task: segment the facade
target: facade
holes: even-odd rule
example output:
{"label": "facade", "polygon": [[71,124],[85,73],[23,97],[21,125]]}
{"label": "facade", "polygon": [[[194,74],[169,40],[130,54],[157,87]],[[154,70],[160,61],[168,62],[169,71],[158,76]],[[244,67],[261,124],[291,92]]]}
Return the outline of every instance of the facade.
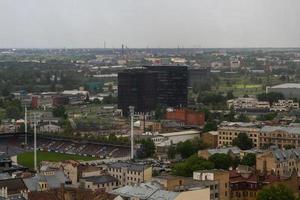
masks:
{"label": "facade", "polygon": [[270,110],[272,111],[279,112],[286,112],[290,110],[297,109],[299,108],[299,103],[297,102],[292,101],[294,100],[278,100],[278,102],[274,103],[271,108]]}
{"label": "facade", "polygon": [[193,173],[193,178],[194,180],[203,181],[213,181],[217,182],[217,189],[215,184],[214,189],[214,190],[218,190],[214,192],[215,197],[210,197],[211,199],[228,200],[230,199],[229,193],[230,195],[229,182],[229,172],[224,170],[200,170],[202,171],[197,171]]}
{"label": "facade", "polygon": [[119,181],[122,186],[127,185],[142,183],[151,179],[152,177],[152,167],[141,164],[130,163],[122,162],[117,162],[109,165],[108,166],[108,173],[112,176],[118,179]]}
{"label": "facade", "polygon": [[237,137],[239,133],[246,133],[248,136],[252,141],[254,145],[254,147],[259,147],[259,138],[260,128],[258,128],[256,124],[251,123],[235,122],[223,122],[218,129],[218,145],[219,147],[226,146],[230,146],[232,145],[232,141]]}
{"label": "facade", "polygon": [[257,99],[253,98],[235,98],[237,99],[232,99],[227,101],[227,105],[229,109],[233,108],[234,110],[239,111],[268,111],[270,108],[270,103],[265,101],[258,101]]}
{"label": "facade", "polygon": [[263,172],[269,174],[274,174],[281,177],[287,177],[291,176],[293,172],[297,172],[299,177],[300,173],[300,159],[299,154],[300,156],[300,150],[299,148],[295,149],[284,150],[276,148],[274,148],[259,154],[257,154],[256,161],[256,169],[261,172]]}
{"label": "facade", "polygon": [[188,89],[187,84],[187,66],[145,66],[141,68],[126,70],[118,74],[118,108],[122,109],[124,116],[128,115],[128,106],[135,106],[135,112],[144,112],[142,113],[153,111],[158,105],[170,107],[186,107],[187,103],[187,93]]}
{"label": "facade", "polygon": [[79,182],[81,187],[85,189],[90,189],[93,191],[99,190],[100,189],[106,191],[104,192],[109,192],[113,190],[114,189],[118,188],[120,184],[118,179],[110,175],[101,175],[99,176],[93,176],[81,178]]}
{"label": "facade", "polygon": [[296,83],[287,83],[283,84],[277,85],[270,87],[266,87],[266,93],[275,92],[281,93],[283,94],[285,98],[300,98],[300,84]]}
{"label": "facade", "polygon": [[10,179],[6,179],[0,180],[0,199],[4,198],[5,199],[20,199],[24,198],[27,199],[28,195],[28,189],[24,182],[21,178],[12,178]]}
{"label": "facade", "polygon": [[123,115],[128,115],[129,111],[129,106],[134,106],[135,112],[149,112],[155,109],[157,102],[156,95],[157,95],[156,91],[157,75],[156,73],[147,71],[144,67],[141,69],[134,69],[126,70],[122,72],[118,73],[118,108],[123,110]]}
{"label": "facade", "polygon": [[210,132],[203,133],[201,134],[201,138],[204,144],[206,144],[211,148],[216,148],[218,145],[218,132],[216,131],[208,131]]}
{"label": "facade", "polygon": [[166,114],[165,118],[168,120],[173,120],[182,122],[186,125],[190,125],[203,126],[205,122],[205,116],[203,112],[198,112],[185,109],[177,109],[177,110],[166,112]]}
{"label": "facade", "polygon": [[259,137],[259,147],[263,148],[261,147],[267,146],[271,144],[277,145],[279,148],[283,148],[288,145],[291,145],[296,147],[300,147],[300,127],[286,126],[265,126],[260,130]]}
{"label": "facade", "polygon": [[280,181],[280,178],[274,175],[261,175],[254,172],[247,166],[248,167],[242,167],[243,169],[234,170],[230,171],[230,199],[233,200],[256,200],[257,195],[258,193],[263,187]]}
{"label": "facade", "polygon": [[203,68],[205,67],[201,68],[199,67],[197,68],[188,68],[188,83],[189,87],[192,87],[194,83],[195,84],[199,82],[201,82],[202,78],[207,78],[210,74],[210,68]]}

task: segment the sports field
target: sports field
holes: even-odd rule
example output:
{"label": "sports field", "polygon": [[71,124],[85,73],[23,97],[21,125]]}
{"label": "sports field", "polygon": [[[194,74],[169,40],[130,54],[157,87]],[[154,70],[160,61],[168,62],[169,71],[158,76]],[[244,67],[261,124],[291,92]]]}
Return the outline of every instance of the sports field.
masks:
{"label": "sports field", "polygon": [[[73,160],[80,160],[85,161],[94,160],[98,158],[87,157],[85,156],[73,155],[66,154],[51,152],[46,152],[38,151],[37,154],[37,160],[38,164],[42,161],[54,161]],[[17,155],[17,160],[18,164],[19,164],[32,169],[34,166],[34,153],[32,152],[26,152]]]}

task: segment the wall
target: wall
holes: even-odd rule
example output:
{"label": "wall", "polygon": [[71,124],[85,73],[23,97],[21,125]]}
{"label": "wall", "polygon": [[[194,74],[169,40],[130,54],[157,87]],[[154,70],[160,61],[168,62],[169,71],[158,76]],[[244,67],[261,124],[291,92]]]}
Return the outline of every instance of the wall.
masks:
{"label": "wall", "polygon": [[174,199],[177,200],[209,200],[210,198],[210,192],[209,188],[207,188],[203,189],[196,190],[190,191],[182,192]]}
{"label": "wall", "polygon": [[205,122],[205,118],[204,113],[200,112],[197,112],[184,109],[179,109],[172,112],[167,112],[165,117],[166,117],[167,120],[174,120],[183,122],[187,125],[194,125],[203,126]]}

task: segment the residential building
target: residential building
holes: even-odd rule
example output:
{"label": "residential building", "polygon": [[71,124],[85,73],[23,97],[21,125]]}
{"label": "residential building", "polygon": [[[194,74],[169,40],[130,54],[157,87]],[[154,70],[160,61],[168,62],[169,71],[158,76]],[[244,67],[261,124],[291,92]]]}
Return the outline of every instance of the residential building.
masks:
{"label": "residential building", "polygon": [[152,167],[147,165],[134,163],[126,162],[114,162],[116,163],[109,164],[107,169],[109,174],[114,177],[117,178],[122,186],[145,182],[146,181],[150,180],[152,177]]}
{"label": "residential building", "polygon": [[218,145],[218,131],[208,131],[210,132],[202,133],[201,134],[201,139],[203,142],[203,143],[207,145],[211,148],[216,148]]}
{"label": "residential building", "polygon": [[124,199],[145,200],[155,200],[159,199],[178,200],[199,200],[197,199],[205,200],[209,200],[210,198],[210,193],[209,188],[195,188],[188,191],[177,192],[169,191],[161,189],[159,184],[156,184],[152,182],[147,182],[149,183],[142,183],[137,185],[129,186],[125,186],[112,191],[111,193],[122,197],[118,199]]}
{"label": "residential building", "polygon": [[289,177],[294,171],[298,173],[298,176],[300,176],[300,148],[284,150],[274,146],[268,150],[261,153],[257,154],[256,159],[256,169],[261,172],[263,172],[269,174],[274,174],[281,177]]}
{"label": "residential building", "polygon": [[[216,187],[216,183],[214,186],[214,190],[218,190],[214,192],[214,198],[217,199],[217,198],[220,200],[228,200],[230,199],[229,178],[229,172],[224,170],[218,170],[214,169],[212,170],[205,170],[195,171],[193,174],[193,178],[194,180],[203,181],[213,181],[217,183],[217,189]],[[217,193],[217,197],[216,195]]]}
{"label": "residential building", "polygon": [[241,133],[246,133],[248,136],[252,141],[254,145],[254,147],[259,147],[259,142],[258,138],[259,138],[260,129],[257,124],[252,123],[236,122],[225,122],[221,123],[218,129],[218,145],[219,147],[226,146],[231,146],[234,139]]}
{"label": "residential building", "polygon": [[0,180],[0,200],[1,198],[1,197],[6,199],[11,198],[20,199],[24,198],[27,199],[28,195],[28,189],[24,182],[21,178],[9,178],[11,179],[6,179]]}
{"label": "residential building", "polygon": [[279,112],[286,112],[290,110],[297,109],[299,108],[299,103],[297,102],[292,101],[294,100],[278,100],[278,102],[273,103],[273,104],[270,110],[272,111]]}
{"label": "residential building", "polygon": [[162,176],[157,176],[152,179],[152,183],[153,182],[159,183],[162,188],[163,189],[168,191],[179,192],[184,191],[188,191],[193,188],[209,188],[210,190],[210,200],[218,200],[219,194],[218,186],[218,182],[217,181],[205,180],[200,180],[202,181],[197,180],[193,180],[193,178],[184,177],[168,175]]}
{"label": "residential building", "polygon": [[258,193],[264,186],[280,181],[280,178],[274,175],[261,175],[257,174],[251,169],[247,166],[238,166],[240,167],[236,170],[232,170],[231,169],[229,179],[230,177],[230,199],[233,200],[256,200],[257,195]]}
{"label": "residential building", "polygon": [[255,98],[248,97],[246,98],[242,97],[244,98],[238,97],[240,98],[232,99],[227,101],[227,105],[229,109],[233,108],[236,111],[253,111],[251,112],[260,111],[269,111],[270,107],[270,103],[266,101],[259,101]]}
{"label": "residential building", "polygon": [[90,189],[94,191],[101,189],[105,191],[105,192],[109,192],[119,187],[120,185],[119,180],[113,176],[109,175],[101,175],[99,176],[93,176],[80,178],[79,182],[81,187],[85,189]]}
{"label": "residential building", "polygon": [[62,170],[57,170],[59,171],[44,171],[39,173],[32,177],[26,178],[23,179],[24,182],[29,191],[48,191],[48,190],[60,188],[62,184],[71,184],[71,181],[67,177]]}
{"label": "residential building", "polygon": [[259,135],[259,147],[261,148],[267,146],[271,144],[277,145],[279,148],[283,148],[288,145],[291,145],[296,147],[300,147],[300,127],[294,126],[265,126],[261,128]]}

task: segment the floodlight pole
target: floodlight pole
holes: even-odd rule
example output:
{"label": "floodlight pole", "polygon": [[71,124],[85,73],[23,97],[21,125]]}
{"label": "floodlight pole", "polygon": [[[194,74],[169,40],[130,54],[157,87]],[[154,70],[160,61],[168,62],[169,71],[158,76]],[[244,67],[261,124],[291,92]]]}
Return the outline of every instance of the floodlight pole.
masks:
{"label": "floodlight pole", "polygon": [[36,131],[37,122],[36,121],[36,113],[34,113],[34,170],[37,171],[37,143],[36,139],[37,141],[36,134],[37,134]]}
{"label": "floodlight pole", "polygon": [[27,107],[25,104],[25,115],[24,119],[25,131],[25,144],[26,146],[28,142],[27,139],[27,130],[28,132],[27,127]]}
{"label": "floodlight pole", "polygon": [[131,159],[134,159],[134,141],[133,130],[133,126],[134,110],[134,106],[129,106],[130,115],[131,119]]}

